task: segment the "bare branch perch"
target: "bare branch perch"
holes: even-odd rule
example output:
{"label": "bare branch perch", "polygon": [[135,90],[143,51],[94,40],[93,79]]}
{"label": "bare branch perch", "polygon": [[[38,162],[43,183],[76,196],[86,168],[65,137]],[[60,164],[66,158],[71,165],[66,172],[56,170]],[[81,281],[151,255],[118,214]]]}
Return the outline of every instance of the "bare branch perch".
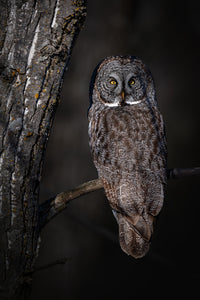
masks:
{"label": "bare branch perch", "polygon": [[196,175],[200,175],[200,167],[196,167],[194,168],[178,168],[168,169],[168,179],[179,179],[185,177]]}
{"label": "bare branch perch", "polygon": [[[64,192],[63,192],[52,198],[46,201],[40,205],[40,228],[44,227],[48,222],[58,214],[64,210],[69,202],[74,199],[86,194],[94,191],[103,188],[103,185],[101,179],[96,179],[82,184],[71,190]],[[168,179],[179,179],[184,177],[196,175],[200,175],[200,167],[195,167],[197,168],[176,168],[168,169],[167,174]]]}
{"label": "bare branch perch", "polygon": [[101,179],[97,179],[82,184],[71,190],[58,194],[57,196],[46,201],[40,205],[40,227],[42,227],[47,223],[59,213],[64,210],[69,202],[70,201],[81,196],[96,190],[103,188],[103,185]]}

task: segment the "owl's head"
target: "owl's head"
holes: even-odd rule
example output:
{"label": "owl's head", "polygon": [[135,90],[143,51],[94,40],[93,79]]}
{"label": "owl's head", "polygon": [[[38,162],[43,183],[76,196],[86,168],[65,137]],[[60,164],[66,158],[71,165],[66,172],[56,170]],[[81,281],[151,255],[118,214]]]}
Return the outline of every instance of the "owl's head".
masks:
{"label": "owl's head", "polygon": [[111,107],[116,107],[130,105],[137,105],[143,102],[148,99],[151,101],[155,101],[155,92],[153,80],[150,72],[143,62],[139,58],[132,56],[112,56],[105,59],[98,64],[94,71],[91,79],[90,88],[90,104],[100,101],[103,105]]}

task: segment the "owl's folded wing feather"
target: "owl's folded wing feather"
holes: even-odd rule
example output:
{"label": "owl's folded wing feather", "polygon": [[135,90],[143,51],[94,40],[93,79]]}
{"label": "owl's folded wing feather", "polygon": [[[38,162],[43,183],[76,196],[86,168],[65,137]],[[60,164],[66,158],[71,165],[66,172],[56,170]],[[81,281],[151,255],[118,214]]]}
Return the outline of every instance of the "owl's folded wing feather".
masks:
{"label": "owl's folded wing feather", "polygon": [[[136,258],[143,257],[147,252],[149,248],[153,229],[154,218],[159,212],[162,206],[164,196],[163,191],[162,183],[157,182],[156,185],[151,183],[151,189],[146,182],[146,189],[138,188],[134,180],[121,179],[118,186],[109,183],[106,179],[101,177],[103,182],[105,191],[111,207],[119,225],[119,237],[120,245],[124,252]],[[145,191],[142,195],[140,191]]]}

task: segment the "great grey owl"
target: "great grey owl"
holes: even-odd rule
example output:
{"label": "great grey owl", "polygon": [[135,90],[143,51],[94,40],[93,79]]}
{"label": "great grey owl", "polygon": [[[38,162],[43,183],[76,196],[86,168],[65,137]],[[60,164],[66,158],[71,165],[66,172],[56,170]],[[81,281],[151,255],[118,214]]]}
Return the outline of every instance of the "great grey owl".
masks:
{"label": "great grey owl", "polygon": [[144,256],[148,251],[153,231],[154,218],[158,215],[163,205],[164,193],[166,181],[166,163],[167,155],[165,131],[163,119],[158,107],[155,92],[153,80],[150,72],[143,62],[139,58],[132,56],[113,56],[105,59],[96,67],[93,73],[90,85],[90,105],[88,114],[89,122],[89,141],[93,160],[103,184],[110,205],[117,220],[119,227],[119,239],[122,250],[126,253],[136,258]]}

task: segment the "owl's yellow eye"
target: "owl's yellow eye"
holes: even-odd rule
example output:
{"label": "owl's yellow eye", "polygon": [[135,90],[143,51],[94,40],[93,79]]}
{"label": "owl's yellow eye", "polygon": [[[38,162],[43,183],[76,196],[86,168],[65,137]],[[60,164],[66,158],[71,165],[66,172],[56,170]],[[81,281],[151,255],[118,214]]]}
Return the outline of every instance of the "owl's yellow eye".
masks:
{"label": "owl's yellow eye", "polygon": [[134,85],[135,83],[135,81],[132,77],[129,82],[129,85]]}
{"label": "owl's yellow eye", "polygon": [[117,84],[117,81],[113,79],[111,81],[110,79],[110,84],[115,85]]}

